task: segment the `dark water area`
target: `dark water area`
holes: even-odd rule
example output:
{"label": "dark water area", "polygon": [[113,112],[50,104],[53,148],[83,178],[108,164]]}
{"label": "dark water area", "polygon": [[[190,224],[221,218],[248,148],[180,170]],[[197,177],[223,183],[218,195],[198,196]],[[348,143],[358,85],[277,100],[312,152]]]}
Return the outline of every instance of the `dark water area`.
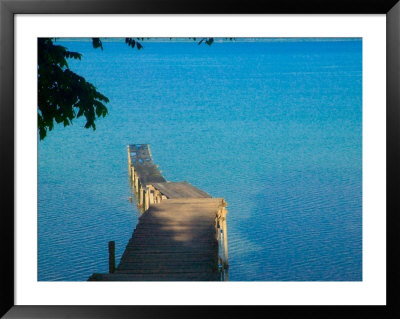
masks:
{"label": "dark water area", "polygon": [[86,281],[92,272],[108,272],[107,242],[115,239],[117,263],[121,256],[140,215],[135,203],[128,200],[132,193],[129,182],[126,144],[150,143],[154,162],[159,165],[165,178],[171,181],[187,181],[215,197],[224,197],[228,204],[229,280],[235,281],[362,281],[362,43],[361,39],[329,40],[304,39],[271,41],[258,39],[253,42],[216,42],[211,46],[171,41],[161,43],[143,42],[144,48],[140,51],[131,49],[122,41],[103,42],[104,50],[94,50],[88,41],[56,41],[72,50],[83,53],[82,61],[69,61],[70,68],[87,79],[109,98],[109,115],[97,121],[97,131],[83,129],[84,123],[80,118],[69,127],[56,126],[38,146],[38,281]]}

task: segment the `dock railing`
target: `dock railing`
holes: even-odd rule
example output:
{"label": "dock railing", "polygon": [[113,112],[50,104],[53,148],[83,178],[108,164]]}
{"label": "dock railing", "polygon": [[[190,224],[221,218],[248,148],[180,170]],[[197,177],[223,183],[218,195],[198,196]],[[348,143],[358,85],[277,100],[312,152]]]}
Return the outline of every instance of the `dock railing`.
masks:
{"label": "dock railing", "polygon": [[[164,280],[216,280],[227,281],[229,265],[228,255],[227,212],[227,202],[222,198],[213,198],[205,192],[186,182],[169,182],[162,176],[158,166],[153,163],[149,144],[132,144],[127,146],[128,156],[128,168],[130,181],[137,205],[142,214],[125,251],[118,267],[115,267],[115,242],[109,242],[109,274],[93,274],[89,280],[156,280],[160,278]],[[163,251],[170,251],[177,255],[172,258]],[[194,269],[201,269],[201,273],[195,274]],[[185,268],[171,268],[173,264],[179,266]],[[131,255],[140,256],[141,261]],[[175,237],[185,241],[176,241]],[[144,264],[147,260],[151,264]],[[154,230],[152,225],[157,226]],[[167,268],[170,272],[165,272]]]}

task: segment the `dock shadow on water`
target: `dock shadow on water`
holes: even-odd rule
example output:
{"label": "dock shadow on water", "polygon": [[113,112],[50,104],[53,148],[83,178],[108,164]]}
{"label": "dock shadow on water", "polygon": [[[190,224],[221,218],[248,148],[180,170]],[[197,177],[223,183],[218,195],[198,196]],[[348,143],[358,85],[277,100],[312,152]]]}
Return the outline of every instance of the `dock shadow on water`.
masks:
{"label": "dock shadow on water", "polygon": [[186,182],[169,182],[164,179],[157,167],[153,162],[149,145],[145,144],[128,145],[128,165],[131,182],[140,209],[142,214],[121,258],[119,265],[115,268],[115,259],[113,250],[114,242],[109,243],[109,274],[94,273],[88,281],[228,281],[228,246],[226,216],[227,212],[226,208],[227,204],[223,198],[213,198],[208,194]]}

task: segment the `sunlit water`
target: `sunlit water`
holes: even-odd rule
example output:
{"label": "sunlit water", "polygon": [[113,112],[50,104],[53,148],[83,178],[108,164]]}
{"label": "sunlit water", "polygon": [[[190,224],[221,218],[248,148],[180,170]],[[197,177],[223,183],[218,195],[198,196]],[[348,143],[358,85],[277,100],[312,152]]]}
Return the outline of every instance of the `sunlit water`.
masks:
{"label": "sunlit water", "polygon": [[131,190],[128,177],[126,145],[132,143],[150,143],[154,159],[168,181],[186,180],[215,197],[224,197],[228,203],[229,279],[233,281],[362,281],[362,42],[358,39],[342,41],[302,40],[215,43],[211,46],[170,41],[165,43],[143,43],[144,49],[140,51],[131,49],[122,41],[104,43],[104,51],[93,49],[90,42],[57,41],[71,50],[83,53],[82,61],[69,61],[71,69],[82,75],[110,99],[108,116],[97,121],[97,131],[83,129],[84,122],[77,119],[71,127],[58,126],[39,144],[38,263],[38,280],[84,281],[94,272],[108,272],[107,241],[116,240],[117,263],[138,220],[139,213],[134,202],[130,203]]}

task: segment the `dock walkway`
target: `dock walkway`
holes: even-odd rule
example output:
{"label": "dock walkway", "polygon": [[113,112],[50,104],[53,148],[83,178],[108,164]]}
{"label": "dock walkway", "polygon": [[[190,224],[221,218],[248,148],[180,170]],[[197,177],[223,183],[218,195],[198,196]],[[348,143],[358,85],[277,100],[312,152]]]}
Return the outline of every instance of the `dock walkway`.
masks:
{"label": "dock walkway", "polygon": [[92,281],[208,281],[227,280],[228,260],[227,246],[226,209],[226,201],[221,198],[213,198],[208,194],[186,182],[167,182],[162,176],[158,168],[153,162],[151,155],[150,148],[147,144],[128,145],[128,154],[129,170],[133,187],[138,200],[138,205],[143,208],[144,213],[139,217],[139,221],[117,267],[110,266],[110,273],[104,274],[95,273],[88,279]]}

